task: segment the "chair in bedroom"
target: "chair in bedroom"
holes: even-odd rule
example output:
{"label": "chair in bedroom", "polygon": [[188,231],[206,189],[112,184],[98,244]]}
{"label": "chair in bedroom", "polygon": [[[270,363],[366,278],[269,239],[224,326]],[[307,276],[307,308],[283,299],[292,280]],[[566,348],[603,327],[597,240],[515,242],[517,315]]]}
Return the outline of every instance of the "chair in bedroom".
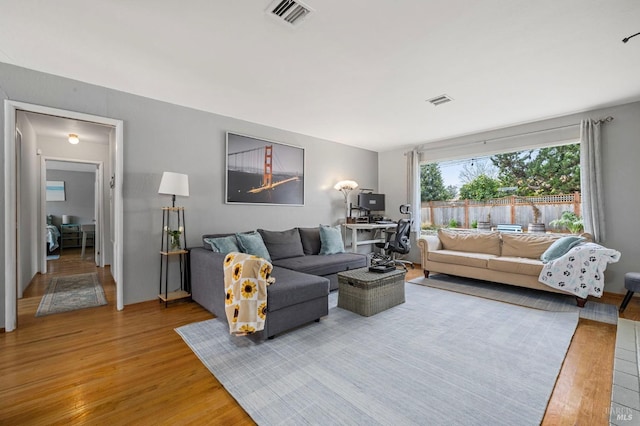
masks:
{"label": "chair in bedroom", "polygon": [[397,258],[397,255],[401,255],[408,254],[411,248],[410,235],[413,220],[409,204],[402,204],[399,209],[400,213],[404,215],[408,215],[408,218],[403,218],[398,221],[394,232],[387,232],[387,237],[385,243],[375,243],[376,247],[380,248],[384,251],[385,255],[382,259],[378,259],[374,262],[378,264],[395,265],[401,266],[406,270],[406,265],[410,265],[413,270],[414,267],[413,262]]}

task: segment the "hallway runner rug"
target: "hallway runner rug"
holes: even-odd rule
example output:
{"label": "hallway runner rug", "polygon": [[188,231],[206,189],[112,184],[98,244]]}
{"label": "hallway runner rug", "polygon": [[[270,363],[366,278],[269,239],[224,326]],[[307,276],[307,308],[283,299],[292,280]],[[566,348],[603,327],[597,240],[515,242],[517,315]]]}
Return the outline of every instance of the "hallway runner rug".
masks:
{"label": "hallway runner rug", "polygon": [[71,311],[81,309],[106,305],[107,302],[103,288],[99,281],[96,273],[88,273],[65,276],[53,277],[47,289],[46,293],[43,297],[36,313],[36,317]]}
{"label": "hallway runner rug", "polygon": [[218,318],[191,324],[175,329],[203,363],[258,425],[340,424],[359,425],[539,425],[545,413],[548,402],[578,322],[577,312],[548,312],[406,283],[406,302],[370,317],[364,317],[337,307],[335,293],[330,294],[329,315],[317,323],[311,323],[260,343],[245,337],[230,336],[227,324]]}
{"label": "hallway runner rug", "polygon": [[420,277],[412,279],[409,283],[421,285],[465,294],[542,310],[565,312],[573,311],[578,312],[581,318],[612,324],[617,324],[618,318],[618,306],[594,301],[590,298],[582,309],[578,307],[574,296],[550,292],[510,285],[442,274],[433,274],[428,278]]}

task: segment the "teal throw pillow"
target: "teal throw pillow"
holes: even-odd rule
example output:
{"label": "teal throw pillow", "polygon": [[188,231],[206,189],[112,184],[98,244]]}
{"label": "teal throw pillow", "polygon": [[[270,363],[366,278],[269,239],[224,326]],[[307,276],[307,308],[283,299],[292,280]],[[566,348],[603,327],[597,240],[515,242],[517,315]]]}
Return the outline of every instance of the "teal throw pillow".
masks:
{"label": "teal throw pillow", "polygon": [[570,249],[584,241],[585,241],[585,238],[577,236],[566,236],[554,241],[542,255],[540,259],[545,263],[558,258],[562,256],[567,253]]}
{"label": "teal throw pillow", "polygon": [[345,252],[340,226],[333,227],[321,225],[319,229],[321,246],[319,254],[321,255],[325,255],[341,253]]}
{"label": "teal throw pillow", "polygon": [[211,246],[212,251],[220,253],[225,254],[225,255],[231,252],[240,252],[240,249],[237,244],[235,235],[230,236],[214,238],[206,238],[203,240]]}
{"label": "teal throw pillow", "polygon": [[259,233],[254,231],[250,233],[237,233],[236,237],[239,243],[241,250],[245,253],[254,255],[264,259],[271,262],[271,258],[262,238],[262,237]]}

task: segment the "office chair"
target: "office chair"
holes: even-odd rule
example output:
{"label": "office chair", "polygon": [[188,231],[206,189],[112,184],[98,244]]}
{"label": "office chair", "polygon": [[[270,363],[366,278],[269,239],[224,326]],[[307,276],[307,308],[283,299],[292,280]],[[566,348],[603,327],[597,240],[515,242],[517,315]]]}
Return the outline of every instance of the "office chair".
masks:
{"label": "office chair", "polygon": [[387,233],[387,240],[383,243],[376,243],[375,246],[384,250],[385,256],[381,259],[376,259],[374,262],[379,265],[400,265],[407,271],[406,265],[409,264],[413,270],[414,266],[413,263],[409,261],[395,258],[397,254],[401,255],[409,253],[411,247],[410,238],[410,234],[413,221],[409,204],[402,204],[399,209],[401,214],[410,216],[409,217],[400,219],[394,232]]}

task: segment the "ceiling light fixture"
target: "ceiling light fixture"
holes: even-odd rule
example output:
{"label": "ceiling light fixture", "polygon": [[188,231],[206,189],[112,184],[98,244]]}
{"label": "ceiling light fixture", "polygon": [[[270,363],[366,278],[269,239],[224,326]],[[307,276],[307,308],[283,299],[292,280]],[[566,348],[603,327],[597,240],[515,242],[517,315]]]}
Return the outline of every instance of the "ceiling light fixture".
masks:
{"label": "ceiling light fixture", "polygon": [[630,39],[636,36],[640,35],[640,32],[637,33],[632,35],[624,38],[622,40],[623,43],[627,43]]}
{"label": "ceiling light fixture", "polygon": [[77,134],[69,134],[68,137],[68,142],[75,145],[79,143],[79,138]]}

